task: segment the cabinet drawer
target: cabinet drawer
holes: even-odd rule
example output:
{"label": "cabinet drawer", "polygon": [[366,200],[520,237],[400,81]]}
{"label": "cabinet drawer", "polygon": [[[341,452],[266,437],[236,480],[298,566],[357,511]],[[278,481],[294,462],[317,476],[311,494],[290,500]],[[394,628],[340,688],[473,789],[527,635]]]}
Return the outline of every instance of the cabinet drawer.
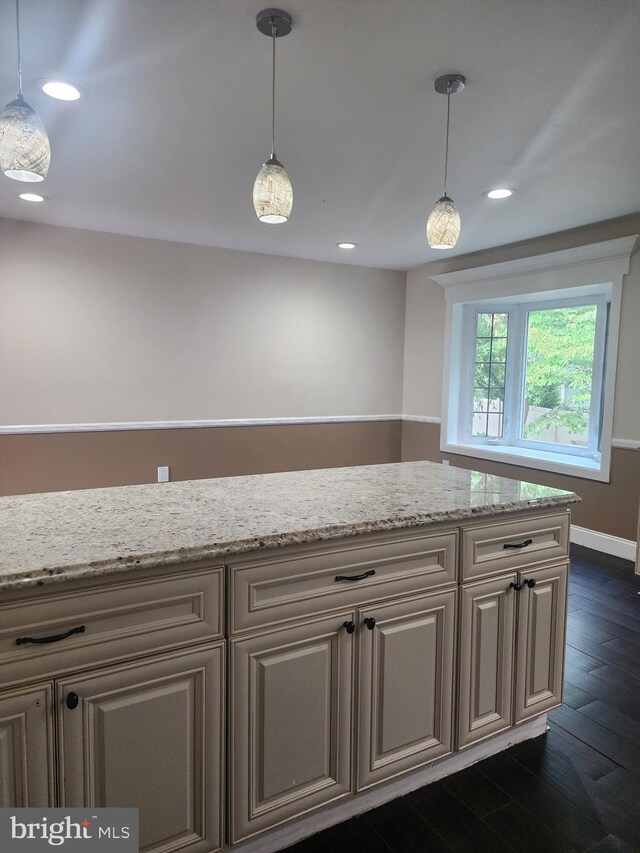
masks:
{"label": "cabinet drawer", "polygon": [[457,532],[451,531],[434,535],[409,537],[389,542],[335,547],[307,556],[297,554],[287,559],[264,559],[232,565],[230,569],[230,631],[236,632],[364,603],[377,599],[426,590],[456,582]]}
{"label": "cabinet drawer", "polygon": [[[175,575],[120,582],[61,592],[45,593],[0,604],[0,665],[3,683],[18,682],[84,667],[89,664],[100,664],[221,636],[223,628],[223,567],[208,567]],[[15,642],[26,638],[39,639],[59,636],[53,643]]]}
{"label": "cabinet drawer", "polygon": [[526,566],[567,557],[569,544],[569,514],[565,512],[470,527],[462,530],[462,566],[463,580],[467,581]]}

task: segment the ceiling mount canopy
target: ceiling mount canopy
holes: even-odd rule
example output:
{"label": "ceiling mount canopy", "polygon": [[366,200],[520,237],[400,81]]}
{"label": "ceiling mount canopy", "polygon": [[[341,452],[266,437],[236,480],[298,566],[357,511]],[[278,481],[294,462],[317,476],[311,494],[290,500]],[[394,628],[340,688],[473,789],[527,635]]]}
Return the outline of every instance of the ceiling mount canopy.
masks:
{"label": "ceiling mount canopy", "polygon": [[449,249],[455,247],[461,230],[461,223],[459,214],[452,199],[447,194],[446,186],[447,182],[450,115],[450,96],[464,90],[466,80],[463,75],[455,73],[440,76],[435,80],[434,87],[437,93],[447,95],[447,117],[443,193],[430,214],[427,222],[426,233],[428,243],[431,248],[440,249]]}
{"label": "ceiling mount canopy", "polygon": [[292,18],[290,14],[285,11],[275,8],[269,8],[263,10],[256,15],[256,25],[258,30],[263,34],[269,37],[273,36],[273,29],[275,26],[275,37],[283,37],[289,34],[292,29]]}
{"label": "ceiling mount canopy", "polygon": [[255,211],[260,221],[270,224],[281,224],[288,221],[292,209],[293,195],[291,183],[284,168],[275,155],[275,67],[276,39],[288,35],[292,28],[292,18],[286,11],[268,7],[256,15],[256,25],[259,32],[270,37],[272,41],[272,137],[271,156],[264,164],[257,176],[253,190],[253,202]]}
{"label": "ceiling mount canopy", "polygon": [[38,115],[24,99],[22,91],[22,71],[20,45],[20,27],[19,0],[16,0],[16,27],[18,92],[17,97],[6,106],[0,117],[0,168],[6,176],[12,179],[27,182],[42,182],[47,174],[51,156],[49,140],[45,129]]}
{"label": "ceiling mount canopy", "polygon": [[455,73],[443,75],[437,78],[434,83],[434,88],[437,93],[446,95],[451,94],[457,94],[465,88],[466,78],[460,74]]}

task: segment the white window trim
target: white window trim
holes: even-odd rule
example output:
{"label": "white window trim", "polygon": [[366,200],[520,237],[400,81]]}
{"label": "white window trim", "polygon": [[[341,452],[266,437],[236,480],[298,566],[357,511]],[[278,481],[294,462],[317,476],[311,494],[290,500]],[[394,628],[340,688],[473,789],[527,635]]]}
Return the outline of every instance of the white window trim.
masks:
{"label": "white window trim", "polygon": [[[614,396],[623,278],[629,272],[630,258],[640,235],[631,235],[623,238],[521,259],[432,276],[445,290],[446,310],[445,345],[443,379],[443,414],[440,449],[444,452],[491,460],[608,482],[610,473]],[[576,299],[598,292],[603,293],[610,291],[610,307],[605,376],[603,385],[604,403],[600,444],[600,459],[570,455],[530,447],[492,446],[466,443],[460,440],[460,410],[461,386],[465,378],[459,343],[464,330],[464,313],[459,306],[465,303],[474,303],[509,298],[513,301],[566,298],[568,289]]]}

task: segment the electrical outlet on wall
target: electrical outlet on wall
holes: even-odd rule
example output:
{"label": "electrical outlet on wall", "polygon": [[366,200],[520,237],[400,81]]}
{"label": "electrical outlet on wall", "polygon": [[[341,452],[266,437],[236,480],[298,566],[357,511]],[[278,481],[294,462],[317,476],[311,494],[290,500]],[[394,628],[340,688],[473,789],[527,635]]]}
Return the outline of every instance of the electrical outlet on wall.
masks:
{"label": "electrical outlet on wall", "polygon": [[159,466],[157,469],[157,482],[162,483],[169,482],[170,477],[169,476],[169,466]]}
{"label": "electrical outlet on wall", "polygon": [[443,465],[449,465],[449,460],[445,459],[443,459],[442,462]]}

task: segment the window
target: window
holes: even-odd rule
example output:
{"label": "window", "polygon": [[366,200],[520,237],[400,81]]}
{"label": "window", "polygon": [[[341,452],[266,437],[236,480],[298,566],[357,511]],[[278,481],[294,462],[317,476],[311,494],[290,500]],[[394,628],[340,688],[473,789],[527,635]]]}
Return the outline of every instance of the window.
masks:
{"label": "window", "polygon": [[563,448],[586,449],[594,454],[598,449],[601,375],[603,371],[603,350],[601,346],[596,347],[596,331],[602,336],[607,311],[603,303],[546,308],[528,312],[525,331],[526,337],[520,439],[549,443]]}
{"label": "window", "polygon": [[567,300],[494,303],[486,307],[482,303],[464,305],[465,327],[470,331],[462,345],[461,362],[468,379],[461,385],[463,397],[460,402],[462,436],[467,443],[488,446],[505,446],[562,453],[575,456],[597,458],[599,453],[601,394],[607,312],[606,298],[602,295],[586,300]]}
{"label": "window", "polygon": [[506,371],[506,359],[509,316],[508,312],[500,313],[477,311],[474,318],[475,341],[473,406],[471,423],[471,435],[475,438],[497,439],[503,437],[503,426]]}
{"label": "window", "polygon": [[447,306],[443,414],[441,445],[443,451],[607,481],[609,474],[618,332],[623,276],[628,272],[630,254],[637,238],[629,237],[534,257],[433,276],[444,287]]}

